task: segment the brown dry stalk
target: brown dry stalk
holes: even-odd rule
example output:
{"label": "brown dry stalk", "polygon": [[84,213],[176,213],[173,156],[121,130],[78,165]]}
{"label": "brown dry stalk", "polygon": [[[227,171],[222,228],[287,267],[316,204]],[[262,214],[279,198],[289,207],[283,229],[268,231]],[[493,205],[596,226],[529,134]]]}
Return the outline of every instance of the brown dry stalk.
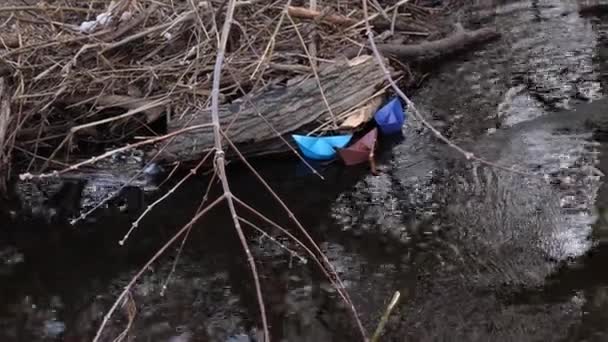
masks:
{"label": "brown dry stalk", "polygon": [[122,36],[134,28],[139,25],[154,12],[158,9],[159,5],[158,3],[153,3],[147,11],[142,13],[136,18],[127,24],[122,26],[116,31],[107,37],[104,38],[105,41],[112,41]]}
{"label": "brown dry stalk", "polygon": [[[364,19],[357,22],[350,27],[351,29],[355,27],[359,26],[363,24],[369,25],[370,21],[381,15],[381,13],[376,13],[372,15],[367,14],[367,17],[365,13],[364,12]],[[393,5],[386,8],[384,12],[388,12],[397,8],[409,2],[411,0],[400,0],[400,1]],[[361,0],[364,1],[366,0]]]}
{"label": "brown dry stalk", "polygon": [[125,309],[127,316],[128,321],[127,325],[121,334],[112,341],[114,342],[121,342],[127,337],[130,330],[134,321],[137,311],[137,307],[132,295],[130,291],[123,305]]}
{"label": "brown dry stalk", "polygon": [[211,112],[215,144],[215,170],[221,182],[224,193],[237,235],[247,256],[247,260],[251,270],[253,278],[262,321],[265,342],[270,342],[270,338],[267,320],[266,311],[259,278],[254,258],[248,246],[246,238],[240,225],[233,200],[233,195],[231,192],[225,169],[225,154],[222,147],[222,139],[219,115],[219,97],[221,73],[225,56],[226,45],[232,24],[236,1],[234,0],[229,0],[226,6],[225,17],[217,50],[216,61],[213,73],[213,81],[211,101]]}
{"label": "brown dry stalk", "polygon": [[0,12],[8,12],[31,11],[39,11],[43,12],[54,11],[61,11],[80,12],[87,13],[91,12],[91,10],[83,8],[72,7],[52,6],[45,5],[43,6],[20,6],[0,7]]}
{"label": "brown dry stalk", "polygon": [[[314,65],[315,68],[319,66],[316,60],[317,56],[317,50],[316,37],[317,31],[313,26],[310,32],[310,36],[309,34],[310,42],[308,48],[309,51],[313,61]],[[317,0],[310,0],[310,5],[309,7],[311,11],[316,11],[317,9]]]}
{"label": "brown dry stalk", "polygon": [[[43,11],[37,8],[32,12],[0,12],[0,25],[9,28],[14,21],[15,30],[9,29],[10,44],[0,44],[0,53],[5,61],[0,68],[15,78],[15,92],[11,104],[21,115],[13,120],[15,140],[30,152],[39,155],[38,146],[44,146],[51,151],[43,156],[53,161],[59,153],[68,152],[68,143],[75,143],[81,138],[57,131],[47,135],[51,128],[45,125],[40,130],[40,116],[51,122],[66,121],[66,126],[89,125],[96,113],[106,110],[95,106],[102,99],[111,96],[128,96],[143,99],[171,98],[171,112],[183,112],[209,100],[211,77],[205,77],[213,68],[216,44],[209,43],[220,36],[214,25],[217,14],[212,10],[222,2],[196,1],[192,0],[168,3],[161,1],[121,1],[117,7],[130,9],[112,11],[115,15],[131,13],[131,17],[126,17],[89,34],[80,32],[77,25],[103,11],[104,2],[92,3],[86,0],[65,2],[82,9],[75,12],[57,11],[46,5],[49,10]],[[257,89],[258,84],[284,76],[284,71],[291,73],[312,73],[309,62],[296,62],[306,55],[291,52],[284,48],[297,43],[293,28],[283,25],[290,1],[239,1],[235,6],[243,8],[229,38],[230,48],[225,58],[240,71],[239,77],[244,89]],[[308,47],[313,64],[323,60],[330,60],[348,44],[355,44],[360,32],[329,25],[315,25],[314,29],[323,39],[323,44],[317,45],[318,59]],[[226,77],[227,70],[222,70],[222,91],[229,99],[236,92],[233,80]],[[337,7],[333,4],[316,0],[318,9],[323,15],[313,21],[322,22]],[[23,143],[23,131],[33,132],[44,139],[44,144]],[[339,6],[347,16],[357,11],[358,3],[350,2]],[[158,107],[145,112],[151,121],[158,116]],[[73,116],[57,115],[65,103]],[[70,104],[71,97],[92,99]],[[137,117],[122,118],[143,125]],[[45,163],[42,168],[31,171],[46,172],[49,164]],[[20,21],[21,16],[32,21]],[[308,36],[305,43],[310,46]]]}
{"label": "brown dry stalk", "polygon": [[170,99],[159,99],[154,101],[143,103],[136,108],[130,110],[123,114],[100,120],[77,126],[70,129],[70,134],[73,134],[80,130],[85,129],[99,125],[104,124],[118,120],[127,118],[136,114],[149,112],[149,111],[168,104]]}
{"label": "brown dry stalk", "polygon": [[262,65],[263,63],[271,61],[273,52],[276,42],[276,38],[282,25],[285,15],[286,15],[291,2],[291,0],[287,0],[287,3],[282,11],[277,24],[267,44],[265,49],[249,79],[252,80]]}
{"label": "brown dry stalk", "polygon": [[334,129],[337,129],[338,127],[336,116],[335,116],[327,99],[316,68],[317,60],[313,59],[306,46],[304,39],[298,29],[296,24],[293,20],[289,13],[287,16],[291,23],[298,37],[308,59],[319,89],[322,98],[326,106],[331,117]]}
{"label": "brown dry stalk", "polygon": [[186,12],[181,15],[176,19],[174,21],[157,25],[158,26],[151,27],[141,32],[128,36],[117,42],[108,45],[98,53],[103,55],[104,53],[117,48],[124,45],[153,33],[159,32],[167,29],[187,20],[193,19],[193,12]]}
{"label": "brown dry stalk", "polygon": [[320,11],[316,10],[316,4],[313,9],[312,2],[311,3],[311,8],[309,9],[303,7],[291,6],[288,7],[288,12],[290,16],[295,17],[315,20],[319,19],[322,21],[328,22],[337,25],[355,25],[357,22],[357,20],[341,15],[325,15]]}

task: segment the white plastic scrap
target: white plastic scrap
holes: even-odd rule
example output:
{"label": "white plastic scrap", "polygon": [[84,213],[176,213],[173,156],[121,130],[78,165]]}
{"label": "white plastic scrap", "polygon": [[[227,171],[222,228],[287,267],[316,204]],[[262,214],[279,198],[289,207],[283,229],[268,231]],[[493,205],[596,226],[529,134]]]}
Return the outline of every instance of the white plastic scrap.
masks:
{"label": "white plastic scrap", "polygon": [[111,21],[112,17],[110,12],[105,12],[103,13],[98,15],[94,21],[86,21],[82,23],[79,27],[80,31],[84,33],[89,33],[95,30],[99,25],[104,26],[108,24]]}
{"label": "white plastic scrap", "polygon": [[[115,9],[116,4],[113,0],[108,7],[107,11],[96,16],[96,20],[92,21],[87,21],[80,23],[79,30],[84,33],[90,33],[94,31],[99,26],[105,26],[109,24],[113,19],[112,15],[112,11]],[[121,16],[120,20],[128,20],[132,14],[130,12],[126,12]]]}

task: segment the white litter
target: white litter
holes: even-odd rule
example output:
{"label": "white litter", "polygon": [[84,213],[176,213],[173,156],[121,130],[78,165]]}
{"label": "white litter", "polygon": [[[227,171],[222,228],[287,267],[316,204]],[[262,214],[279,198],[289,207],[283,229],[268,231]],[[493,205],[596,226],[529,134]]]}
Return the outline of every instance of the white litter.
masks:
{"label": "white litter", "polygon": [[[116,4],[113,0],[108,7],[107,11],[96,16],[96,20],[82,22],[79,27],[79,30],[84,33],[90,33],[97,29],[100,26],[105,26],[109,24],[113,19],[112,12]],[[120,20],[122,21],[131,19],[132,14],[130,11],[126,11],[121,15]]]}

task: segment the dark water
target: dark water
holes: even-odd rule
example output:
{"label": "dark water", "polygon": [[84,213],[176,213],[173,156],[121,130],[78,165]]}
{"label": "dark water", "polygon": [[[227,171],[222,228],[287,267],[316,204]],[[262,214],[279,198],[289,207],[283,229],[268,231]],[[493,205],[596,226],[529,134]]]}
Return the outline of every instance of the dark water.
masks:
{"label": "dark water", "polygon": [[[549,1],[516,2],[472,13],[471,21],[496,26],[504,35],[502,40],[450,62],[435,71],[414,98],[420,109],[447,135],[491,162],[511,166],[530,175],[524,176],[468,162],[440,144],[414,122],[407,124],[404,141],[383,141],[379,177],[371,176],[364,167],[344,169],[338,165],[323,166],[323,182],[292,161],[260,162],[256,165],[315,238],[343,279],[367,329],[372,331],[392,294],[398,289],[405,295],[388,324],[385,340],[440,341],[599,341],[608,340],[608,250],[604,245],[607,223],[601,214],[608,205],[608,194],[600,173],[608,171],[604,111],[608,110],[606,73],[607,18],[579,16],[575,2]],[[6,227],[0,237],[0,341],[90,341],[113,301],[145,261],[193,215],[209,180],[203,177],[192,181],[151,213],[122,248],[118,243],[137,214],[108,210],[75,227],[33,222]],[[173,247],[145,274],[131,293],[137,309],[129,340],[137,341],[246,341],[260,329],[253,285],[245,258],[225,208],[218,208],[194,226],[174,273],[169,277],[178,246]],[[259,269],[274,341],[344,341],[358,338],[348,311],[332,288],[301,249],[267,225],[257,220],[281,245],[246,227]],[[235,164],[229,170],[236,195],[293,232],[295,227],[247,170]],[[111,342],[128,324],[126,311],[121,309],[111,318],[102,340]]]}

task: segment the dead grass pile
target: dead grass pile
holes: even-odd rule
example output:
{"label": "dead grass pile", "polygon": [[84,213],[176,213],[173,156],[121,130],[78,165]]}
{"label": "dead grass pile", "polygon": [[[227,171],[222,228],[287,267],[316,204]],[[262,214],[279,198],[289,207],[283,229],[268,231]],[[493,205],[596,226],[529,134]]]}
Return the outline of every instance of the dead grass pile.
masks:
{"label": "dead grass pile", "polygon": [[[0,112],[0,164],[8,171],[9,157],[16,154],[28,162],[27,172],[35,165],[38,173],[53,163],[65,166],[71,154],[92,153],[89,148],[123,143],[137,135],[149,136],[161,133],[164,119],[208,106],[218,39],[218,23],[222,23],[226,1],[164,0],[121,0],[112,2],[89,0],[60,0],[27,5],[5,5],[0,8],[0,73],[4,83],[2,97],[8,99]],[[237,3],[233,24],[227,44],[220,99],[225,102],[241,96],[246,92],[302,74],[311,74],[316,63],[333,60],[347,49],[360,48],[365,44],[363,19],[360,0],[305,2],[244,0]],[[400,1],[390,4],[377,5],[372,16],[374,27],[388,38],[406,40],[424,38],[435,31],[428,18],[435,10]],[[403,34],[394,35],[396,29]]]}

